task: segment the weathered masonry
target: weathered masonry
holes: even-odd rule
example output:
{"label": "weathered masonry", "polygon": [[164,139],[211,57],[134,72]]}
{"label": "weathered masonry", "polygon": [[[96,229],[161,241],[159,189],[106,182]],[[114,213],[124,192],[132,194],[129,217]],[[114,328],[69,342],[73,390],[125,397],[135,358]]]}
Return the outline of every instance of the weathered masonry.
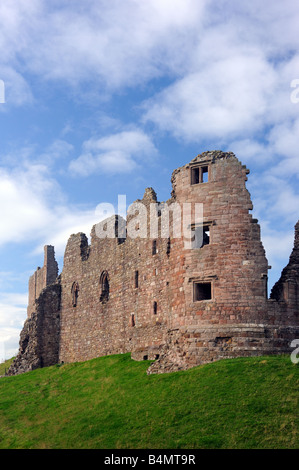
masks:
{"label": "weathered masonry", "polygon": [[[126,222],[118,215],[92,227],[90,245],[84,233],[71,235],[66,246],[63,269],[59,277],[53,247],[46,245],[44,266],[30,278],[28,316],[21,334],[19,352],[9,371],[14,374],[61,362],[82,361],[105,355],[130,352],[135,360],[154,360],[147,373],[155,373],[185,369],[221,358],[290,352],[290,342],[299,336],[299,221],[295,227],[294,248],[287,265],[268,299],[267,288],[268,264],[260,237],[260,227],[252,215],[252,203],[245,183],[249,172],[231,152],[212,151],[202,153],[186,165],[173,171],[171,199],[158,206],[156,217],[158,232],[153,239],[149,217],[144,231],[134,213],[128,214]],[[173,208],[191,206],[189,222],[190,241],[183,230],[178,235],[177,229],[183,226],[182,214]],[[150,212],[157,204],[157,198],[153,188],[147,188],[142,200],[137,200]],[[114,238],[98,237],[99,229],[104,230],[110,223],[115,229]],[[169,208],[169,233],[165,237],[163,210]],[[140,236],[126,236],[125,226],[135,224],[135,234],[140,229]],[[204,208],[200,222],[195,215],[194,205]]]}

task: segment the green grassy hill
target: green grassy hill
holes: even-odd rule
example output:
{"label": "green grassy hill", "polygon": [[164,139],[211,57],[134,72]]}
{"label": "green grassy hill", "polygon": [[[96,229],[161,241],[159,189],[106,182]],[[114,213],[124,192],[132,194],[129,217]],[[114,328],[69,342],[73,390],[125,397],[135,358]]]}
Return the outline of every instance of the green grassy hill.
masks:
{"label": "green grassy hill", "polygon": [[86,362],[45,368],[14,377],[0,378],[0,448],[61,448],[144,449],[259,448],[299,448],[298,411],[299,367],[292,363],[289,356],[250,358],[224,360],[192,369],[188,371],[168,374],[147,376],[146,371],[150,361],[138,362],[132,361],[129,354],[99,358]]}

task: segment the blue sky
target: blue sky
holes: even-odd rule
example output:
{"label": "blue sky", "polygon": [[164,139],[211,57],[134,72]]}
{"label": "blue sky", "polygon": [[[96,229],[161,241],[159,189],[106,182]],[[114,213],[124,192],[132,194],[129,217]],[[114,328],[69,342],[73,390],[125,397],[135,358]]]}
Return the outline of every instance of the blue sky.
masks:
{"label": "blue sky", "polygon": [[162,202],[170,197],[170,173],[205,150],[220,149],[233,152],[251,171],[247,185],[254,204],[254,216],[259,219],[264,246],[271,267],[269,282],[270,288],[286,264],[293,245],[293,228],[299,217],[299,158],[299,53],[298,42],[299,6],[293,0],[244,2],[219,0],[108,0],[63,0],[47,2],[43,0],[0,0],[0,79],[5,89],[5,102],[0,104],[0,359],[12,356],[18,348],[19,334],[26,316],[28,278],[43,261],[43,245],[54,244],[60,271],[63,265],[63,253],[69,234],[82,231],[89,235],[92,225],[97,222],[95,207],[102,202],[117,203],[117,194],[125,194],[129,203],[143,196],[145,187],[153,186]]}

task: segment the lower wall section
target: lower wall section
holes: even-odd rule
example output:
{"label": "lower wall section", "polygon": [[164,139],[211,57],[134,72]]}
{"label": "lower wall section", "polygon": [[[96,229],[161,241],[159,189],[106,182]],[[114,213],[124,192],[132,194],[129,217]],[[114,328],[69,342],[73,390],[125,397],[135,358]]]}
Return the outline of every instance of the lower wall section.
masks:
{"label": "lower wall section", "polygon": [[8,370],[7,375],[14,375],[33,370],[42,367],[50,366],[58,363],[60,324],[60,316],[59,312],[60,304],[60,284],[56,283],[44,288],[34,306],[35,310],[25,322],[20,335],[19,350],[17,355],[14,361]]}
{"label": "lower wall section", "polygon": [[218,327],[209,326],[170,330],[168,334],[168,340],[161,353],[158,360],[149,367],[148,374],[170,372],[188,369],[195,366],[226,358],[254,356],[289,353],[292,351],[290,345],[293,339],[299,338],[299,326],[279,327],[275,326],[250,324],[243,325],[217,326]]}

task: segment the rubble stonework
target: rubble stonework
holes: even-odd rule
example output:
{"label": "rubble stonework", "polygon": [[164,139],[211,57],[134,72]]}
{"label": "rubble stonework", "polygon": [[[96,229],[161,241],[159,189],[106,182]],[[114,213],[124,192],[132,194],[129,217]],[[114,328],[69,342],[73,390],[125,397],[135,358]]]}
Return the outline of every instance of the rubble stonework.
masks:
{"label": "rubble stonework", "polygon": [[[260,237],[260,227],[250,212],[253,208],[250,196],[245,184],[249,171],[232,152],[212,151],[202,153],[186,165],[173,171],[171,198],[163,204],[170,208],[177,204],[203,205],[203,219],[199,225],[191,210],[191,225],[195,231],[200,228],[205,238],[197,248],[187,243],[184,232],[178,237],[175,232],[178,213],[170,210],[169,237],[162,236],[163,211],[157,214],[159,234],[154,240],[151,236],[150,218],[147,219],[146,234],[134,237],[124,237],[122,228],[125,221],[119,216],[114,216],[92,227],[90,245],[85,234],[81,233],[71,235],[66,246],[62,273],[58,276],[53,247],[45,247],[45,258],[43,282],[38,282],[39,274],[30,280],[28,317],[21,334],[19,354],[8,372],[13,374],[60,362],[82,361],[105,355],[130,352],[134,360],[148,359],[156,361],[149,367],[148,374],[187,369],[196,365],[224,358],[289,352],[291,340],[299,337],[299,264],[298,259],[299,221],[296,226],[294,248],[288,264],[269,299],[267,293],[267,275],[269,267]],[[148,187],[141,202],[150,214],[151,206],[158,201],[155,191]],[[116,229],[116,238],[102,238],[99,233],[112,224]],[[132,222],[138,232],[139,218],[132,212],[127,215],[127,229]]]}

